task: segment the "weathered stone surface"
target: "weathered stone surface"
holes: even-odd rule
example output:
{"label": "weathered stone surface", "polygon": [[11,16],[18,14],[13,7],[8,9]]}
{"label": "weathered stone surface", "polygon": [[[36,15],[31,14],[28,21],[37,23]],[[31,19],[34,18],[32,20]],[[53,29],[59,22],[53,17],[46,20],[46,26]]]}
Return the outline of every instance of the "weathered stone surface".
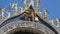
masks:
{"label": "weathered stone surface", "polygon": [[22,28],[22,27],[35,29],[40,31],[44,33],[45,34],[56,34],[47,27],[41,23],[37,22],[24,21],[15,21],[13,22],[12,22],[0,28],[0,34],[3,32],[3,34],[6,34],[10,31],[19,27]]}

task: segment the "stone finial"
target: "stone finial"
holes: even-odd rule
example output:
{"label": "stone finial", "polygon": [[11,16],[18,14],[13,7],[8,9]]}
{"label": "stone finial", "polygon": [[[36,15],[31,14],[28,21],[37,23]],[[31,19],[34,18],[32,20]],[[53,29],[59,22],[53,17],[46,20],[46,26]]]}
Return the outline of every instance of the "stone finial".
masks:
{"label": "stone finial", "polygon": [[38,13],[39,16],[42,16],[42,12],[40,10]]}
{"label": "stone finial", "polygon": [[40,0],[36,0],[36,10],[38,11],[39,4]]}
{"label": "stone finial", "polygon": [[47,16],[47,11],[48,13],[47,9],[44,9],[44,16]]}
{"label": "stone finial", "polygon": [[44,19],[48,20],[47,13],[48,12],[47,9],[44,9]]}
{"label": "stone finial", "polygon": [[10,12],[7,12],[7,18],[6,19],[10,18],[11,17]]}
{"label": "stone finial", "polygon": [[60,21],[59,22],[60,19],[56,18],[56,29],[60,28],[59,27],[59,23]]}
{"label": "stone finial", "polygon": [[36,2],[40,2],[40,0],[36,0]]}
{"label": "stone finial", "polygon": [[54,26],[54,22],[53,24],[54,21],[52,20],[50,21],[52,26]]}
{"label": "stone finial", "polygon": [[27,5],[26,3],[26,0],[24,0],[24,6],[23,4],[24,8],[25,9]]}

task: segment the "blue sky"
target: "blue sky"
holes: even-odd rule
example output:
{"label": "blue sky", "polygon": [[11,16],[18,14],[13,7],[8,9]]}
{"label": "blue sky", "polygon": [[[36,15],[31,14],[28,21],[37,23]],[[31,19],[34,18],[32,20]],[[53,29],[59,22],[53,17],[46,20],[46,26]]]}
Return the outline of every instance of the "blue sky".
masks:
{"label": "blue sky", "polygon": [[[46,7],[48,10],[48,16],[50,20],[55,20],[56,18],[60,18],[60,0],[41,0],[39,7],[40,10],[44,10]],[[10,0],[0,0],[0,8],[8,8],[9,4],[10,4]],[[23,1],[24,0],[12,0],[11,3],[18,3],[18,6],[22,7],[23,3],[22,5]]]}
{"label": "blue sky", "polygon": [[59,5],[60,1],[60,0],[41,0],[42,2],[41,3],[41,7],[42,5],[41,9],[48,8],[48,13],[49,11],[48,16],[49,14],[49,19],[53,19],[57,18],[55,17],[60,18],[60,3]]}

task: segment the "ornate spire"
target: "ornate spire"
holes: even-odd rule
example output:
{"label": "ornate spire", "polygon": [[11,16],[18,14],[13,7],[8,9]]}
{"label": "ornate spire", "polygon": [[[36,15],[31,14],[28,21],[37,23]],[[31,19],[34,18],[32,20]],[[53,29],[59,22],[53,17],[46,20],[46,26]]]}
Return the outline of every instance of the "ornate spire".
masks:
{"label": "ornate spire", "polygon": [[9,11],[7,11],[7,18],[6,19],[10,18],[11,16]]}
{"label": "ornate spire", "polygon": [[39,16],[42,16],[42,12],[40,10],[38,13]]}
{"label": "ornate spire", "polygon": [[19,15],[18,14],[18,8],[17,3],[12,3],[14,4],[11,4],[13,11],[13,16]]}
{"label": "ornate spire", "polygon": [[2,20],[4,16],[4,9],[2,9]]}
{"label": "ornate spire", "polygon": [[36,2],[40,2],[40,0],[36,0]]}
{"label": "ornate spire", "polygon": [[0,8],[1,14],[3,18],[4,15],[4,8]]}
{"label": "ornate spire", "polygon": [[59,27],[59,25],[60,19],[57,19],[56,17],[56,29],[60,28]]}
{"label": "ornate spire", "polygon": [[26,5],[26,0],[24,0],[24,10],[26,8],[27,4]]}
{"label": "ornate spire", "polygon": [[48,10],[46,9],[44,9],[44,19],[48,20],[46,19],[48,19],[47,14]]}
{"label": "ornate spire", "polygon": [[38,10],[40,0],[36,0],[36,10]]}
{"label": "ornate spire", "polygon": [[32,0],[30,0],[30,4],[34,7],[34,1]]}
{"label": "ornate spire", "polygon": [[54,26],[53,20],[51,20],[51,25]]}
{"label": "ornate spire", "polygon": [[47,15],[48,10],[46,9],[44,9],[44,16],[48,16]]}
{"label": "ornate spire", "polygon": [[13,7],[14,12],[17,12],[18,7],[17,9],[17,2],[16,4],[12,4],[12,9]]}
{"label": "ornate spire", "polygon": [[20,14],[24,12],[23,9],[24,8],[19,7],[19,10],[17,10],[21,13]]}

